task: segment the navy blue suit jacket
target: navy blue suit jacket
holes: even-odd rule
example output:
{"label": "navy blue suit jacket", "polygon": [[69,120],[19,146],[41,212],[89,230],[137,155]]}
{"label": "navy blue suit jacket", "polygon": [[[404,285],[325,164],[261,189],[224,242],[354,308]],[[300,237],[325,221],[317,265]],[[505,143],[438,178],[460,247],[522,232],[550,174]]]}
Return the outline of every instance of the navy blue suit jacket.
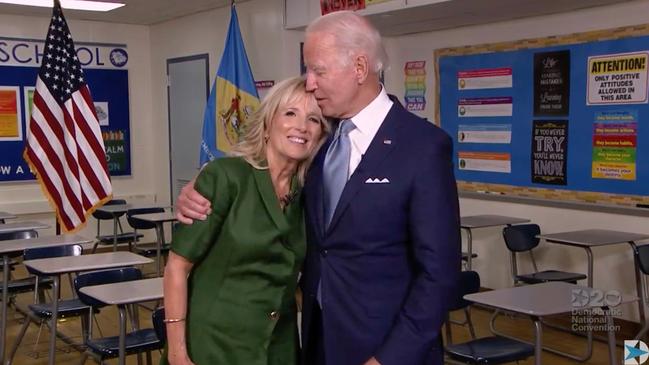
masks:
{"label": "navy blue suit jacket", "polygon": [[321,280],[322,310],[325,357],[328,365],[361,365],[374,355],[383,365],[442,365],[442,354],[440,328],[446,318],[448,306],[455,294],[460,268],[460,239],[458,197],[452,162],[452,144],[449,136],[439,128],[407,111],[396,101],[345,187],[329,227],[324,227],[322,169],[327,146],[323,147],[314,161],[304,187],[306,207],[307,253],[301,285],[303,292],[303,344],[309,344],[311,314],[316,304],[317,283]]}

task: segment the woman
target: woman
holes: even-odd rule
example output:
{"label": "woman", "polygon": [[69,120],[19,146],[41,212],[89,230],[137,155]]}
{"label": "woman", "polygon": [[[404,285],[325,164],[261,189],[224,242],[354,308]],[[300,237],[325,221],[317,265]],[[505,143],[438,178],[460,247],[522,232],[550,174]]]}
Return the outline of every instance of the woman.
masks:
{"label": "woman", "polygon": [[257,111],[246,124],[242,139],[233,152],[234,157],[218,159],[209,163],[196,180],[195,188],[212,202],[212,210],[207,220],[180,227],[174,234],[171,252],[165,270],[164,285],[168,351],[161,364],[183,365],[187,364],[208,365],[291,365],[297,362],[297,336],[295,295],[298,273],[306,251],[303,222],[303,211],[299,195],[306,171],[313,157],[324,141],[329,130],[313,95],[305,91],[305,79],[297,77],[284,80],[271,89]]}

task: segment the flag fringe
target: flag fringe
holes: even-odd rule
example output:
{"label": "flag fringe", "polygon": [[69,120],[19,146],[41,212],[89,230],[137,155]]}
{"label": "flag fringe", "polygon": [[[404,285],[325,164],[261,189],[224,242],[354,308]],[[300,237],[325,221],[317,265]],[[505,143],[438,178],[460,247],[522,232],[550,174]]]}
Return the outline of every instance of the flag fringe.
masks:
{"label": "flag fringe", "polygon": [[[102,206],[113,198],[113,194],[112,192],[106,197],[96,203],[88,210],[84,213],[84,221],[73,229],[69,230],[63,222],[59,209],[45,186],[37,169],[29,157],[26,148],[23,152],[23,157],[30,169],[35,174],[41,190],[45,196],[49,204],[53,208],[56,219],[65,233],[75,233],[85,227],[90,217],[94,211]],[[66,199],[63,196],[62,199]]]}

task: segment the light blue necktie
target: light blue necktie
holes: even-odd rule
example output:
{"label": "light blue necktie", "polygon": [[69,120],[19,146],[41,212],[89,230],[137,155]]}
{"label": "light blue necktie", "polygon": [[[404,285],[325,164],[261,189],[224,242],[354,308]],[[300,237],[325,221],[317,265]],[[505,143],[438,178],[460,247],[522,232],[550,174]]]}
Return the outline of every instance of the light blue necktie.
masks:
{"label": "light blue necktie", "polygon": [[349,137],[349,132],[356,128],[352,121],[348,119],[344,119],[340,123],[335,136],[327,151],[323,168],[324,200],[324,207],[326,228],[328,227],[334,214],[337,205],[349,175],[349,166],[351,150],[351,145]]}
{"label": "light blue necktie", "polygon": [[[327,151],[323,168],[324,200],[325,227],[329,226],[335,210],[349,175],[349,166],[351,150],[351,144],[348,133],[356,127],[351,120],[345,119],[340,122],[334,138]],[[321,293],[321,282],[318,282],[316,295],[316,299],[321,308],[323,308]]]}

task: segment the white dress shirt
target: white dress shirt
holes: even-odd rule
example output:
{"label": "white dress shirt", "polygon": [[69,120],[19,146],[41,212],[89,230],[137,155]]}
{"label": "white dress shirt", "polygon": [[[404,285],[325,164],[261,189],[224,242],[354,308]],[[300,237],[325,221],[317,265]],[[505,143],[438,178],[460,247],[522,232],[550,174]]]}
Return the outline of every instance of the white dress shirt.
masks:
{"label": "white dress shirt", "polygon": [[382,85],[381,90],[377,97],[356,115],[351,119],[356,128],[349,132],[349,136],[351,144],[349,171],[348,179],[353,173],[360,163],[362,158],[387,115],[393,104]]}

